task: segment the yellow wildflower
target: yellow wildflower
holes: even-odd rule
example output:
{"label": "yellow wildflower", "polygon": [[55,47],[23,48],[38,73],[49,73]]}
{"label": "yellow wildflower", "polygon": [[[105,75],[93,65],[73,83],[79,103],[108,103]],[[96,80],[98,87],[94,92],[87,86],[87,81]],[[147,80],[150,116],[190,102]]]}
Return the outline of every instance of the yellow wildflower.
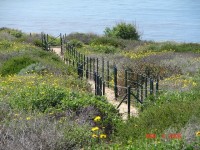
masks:
{"label": "yellow wildflower", "polygon": [[105,134],[100,134],[100,138],[106,138],[108,136]]}
{"label": "yellow wildflower", "polygon": [[96,116],[94,119],[95,122],[97,122],[101,120],[101,117],[100,116]]}
{"label": "yellow wildflower", "polygon": [[92,134],[93,139],[94,138],[98,138],[98,135],[94,134]]}
{"label": "yellow wildflower", "polygon": [[159,141],[155,141],[154,144],[157,144],[155,145],[162,143]]}
{"label": "yellow wildflower", "polygon": [[99,127],[94,127],[93,126],[92,131],[96,131],[99,130]]}
{"label": "yellow wildflower", "polygon": [[199,137],[200,137],[200,131],[198,131],[197,133],[196,131],[196,136]]}
{"label": "yellow wildflower", "polygon": [[197,83],[195,82],[192,83],[193,86],[197,86]]}
{"label": "yellow wildflower", "polygon": [[27,117],[26,120],[30,120],[31,118],[32,117]]}
{"label": "yellow wildflower", "polygon": [[14,114],[15,117],[18,117],[20,115],[18,114]]}
{"label": "yellow wildflower", "polygon": [[50,111],[49,115],[53,115],[55,113],[51,112]]}

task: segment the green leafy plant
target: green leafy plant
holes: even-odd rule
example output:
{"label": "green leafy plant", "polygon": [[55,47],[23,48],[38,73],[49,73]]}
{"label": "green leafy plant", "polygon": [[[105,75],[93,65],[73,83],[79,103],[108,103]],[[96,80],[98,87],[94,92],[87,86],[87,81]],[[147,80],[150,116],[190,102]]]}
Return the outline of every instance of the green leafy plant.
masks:
{"label": "green leafy plant", "polygon": [[79,48],[83,47],[83,43],[81,41],[74,39],[72,40],[71,40],[66,44],[69,46],[76,47],[74,48]]}
{"label": "green leafy plant", "polygon": [[2,66],[0,69],[0,74],[1,72],[2,76],[15,74],[19,72],[22,69],[33,63],[36,63],[36,61],[32,58],[28,56],[24,56],[26,55],[23,56],[15,57],[6,61]]}
{"label": "green leafy plant", "polygon": [[18,74],[20,75],[24,75],[28,73],[42,73],[42,71],[43,71],[47,68],[45,66],[40,63],[34,63],[36,64],[32,64],[28,66],[25,68],[24,68],[21,70],[20,71]]}
{"label": "green leafy plant", "polygon": [[139,40],[140,38],[140,36],[137,30],[135,25],[133,24],[122,22],[120,23],[119,23],[115,26],[112,28],[107,27],[104,32],[105,34],[105,36],[111,37],[124,39]]}
{"label": "green leafy plant", "polygon": [[115,38],[109,37],[98,37],[100,38],[96,38],[91,41],[90,45],[103,45],[107,46],[105,45],[109,46],[113,46],[117,48],[122,48],[126,47],[122,44],[121,40]]}

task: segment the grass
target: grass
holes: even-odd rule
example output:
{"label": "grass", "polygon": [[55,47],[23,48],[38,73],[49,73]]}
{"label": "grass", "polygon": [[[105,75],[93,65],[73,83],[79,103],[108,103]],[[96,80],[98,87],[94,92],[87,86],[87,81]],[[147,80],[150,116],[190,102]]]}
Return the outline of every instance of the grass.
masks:
{"label": "grass", "polygon": [[[200,80],[199,79],[199,51],[200,45],[197,43],[185,43],[165,42],[159,43],[148,41],[137,41],[139,42],[132,41],[115,39],[116,41],[113,41],[105,37],[101,37],[94,39],[90,44],[86,44],[76,50],[94,58],[99,58],[100,61],[102,56],[106,61],[109,60],[111,65],[115,62],[121,75],[119,75],[118,84],[124,87],[124,81],[119,78],[123,76],[123,70],[127,69],[136,73],[144,73],[148,69],[153,76],[160,76],[160,91],[158,97],[151,97],[147,98],[142,106],[134,102],[134,105],[141,109],[140,117],[136,118],[132,118],[126,122],[119,122],[116,126],[116,131],[112,138],[112,142],[104,145],[103,149],[198,149],[200,147],[199,143],[199,139],[195,134],[200,128],[198,119],[200,114],[199,87]],[[93,46],[106,46],[108,45],[112,45],[116,47],[116,51],[109,53],[106,52],[102,49],[98,51],[94,50]],[[149,133],[157,134],[157,138],[153,139],[148,139],[145,135]],[[180,133],[182,139],[170,138],[169,135]],[[97,145],[92,145],[95,147],[89,147],[92,149],[102,149]],[[168,139],[163,139],[161,135],[167,135]],[[118,44],[122,44],[122,47],[115,46],[118,40]]]}
{"label": "grass", "polygon": [[[199,87],[200,89],[199,51],[200,45],[192,43],[184,43],[140,41],[116,39],[89,34],[74,33],[67,36],[71,43],[77,45],[78,51],[93,57],[101,58],[102,56],[112,64],[115,62],[119,69],[123,77],[123,69],[127,68],[137,73],[143,73],[146,69],[150,70],[152,74],[161,76],[159,94],[155,97],[149,97],[145,100],[143,105],[133,102],[134,105],[138,107],[140,113],[137,119],[133,117],[126,121],[122,121],[119,116],[118,111],[111,105],[107,101],[105,97],[99,97],[91,94],[91,89],[86,80],[78,78],[75,67],[64,65],[63,61],[57,56],[50,52],[43,51],[39,41],[35,45],[35,40],[39,40],[40,34],[32,34],[32,37],[18,30],[4,28],[0,28],[0,35],[0,135],[0,147],[3,149],[120,149],[125,149],[129,150],[136,149],[199,149],[200,137],[196,134],[200,129],[199,123],[200,113],[200,100]],[[94,134],[98,135],[101,134],[106,134],[107,138],[95,138]],[[93,119],[97,116],[101,116],[101,121],[97,123]],[[98,126],[100,130],[93,132],[91,129]],[[181,138],[173,137],[173,134],[177,135],[180,134]],[[157,135],[151,139],[148,134]],[[52,39],[59,42],[55,37],[49,37]],[[123,80],[118,84],[123,85]]]}

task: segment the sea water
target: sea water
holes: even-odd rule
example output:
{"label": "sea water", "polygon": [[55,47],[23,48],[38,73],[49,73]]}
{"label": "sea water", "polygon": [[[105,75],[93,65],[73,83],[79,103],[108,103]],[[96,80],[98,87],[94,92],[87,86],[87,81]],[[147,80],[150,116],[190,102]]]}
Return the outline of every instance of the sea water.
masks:
{"label": "sea water", "polygon": [[56,36],[60,33],[64,33],[68,34],[74,32],[82,32],[86,33],[90,32],[102,35],[105,28],[114,26],[117,23],[124,21],[128,23],[132,23],[136,25],[138,30],[141,34],[142,40],[165,41],[190,42],[196,42],[200,43],[200,0],[166,0],[168,1],[160,0],[0,0],[0,27],[7,27],[19,29],[26,32],[45,32]]}

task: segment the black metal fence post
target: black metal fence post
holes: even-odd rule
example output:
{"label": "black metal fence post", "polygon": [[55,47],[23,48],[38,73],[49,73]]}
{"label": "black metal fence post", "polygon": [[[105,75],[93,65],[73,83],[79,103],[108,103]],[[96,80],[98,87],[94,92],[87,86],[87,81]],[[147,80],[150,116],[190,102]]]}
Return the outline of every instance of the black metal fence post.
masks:
{"label": "black metal fence post", "polygon": [[99,95],[102,96],[102,77],[99,77]]}
{"label": "black metal fence post", "polygon": [[153,88],[154,82],[152,78],[150,78],[150,95],[153,95],[153,91],[154,89],[153,90],[154,86]]}
{"label": "black metal fence post", "polygon": [[104,82],[104,58],[102,56],[102,79]]}
{"label": "black metal fence post", "polygon": [[99,75],[97,73],[97,82],[96,80],[97,84],[97,88],[96,86],[97,92],[96,96],[97,95],[101,95],[99,93]]}
{"label": "black metal fence post", "polygon": [[137,74],[136,77],[137,78],[136,85],[137,93],[136,96],[138,100],[139,98],[139,82],[140,84],[139,79],[139,74]]}
{"label": "black metal fence post", "polygon": [[109,89],[109,79],[110,81],[109,72],[109,61],[107,61],[107,86]]}
{"label": "black metal fence post", "polygon": [[61,55],[63,55],[63,43],[62,34],[60,32],[60,38],[61,50]]}
{"label": "black metal fence post", "polygon": [[128,83],[127,84],[128,77],[128,73],[126,69],[125,68],[125,73],[124,71],[125,77],[125,84],[124,82],[125,85],[123,86],[127,87],[125,89],[125,93],[127,93],[127,89]]}
{"label": "black metal fence post", "polygon": [[95,86],[95,95],[97,95],[97,75],[95,71],[93,77],[94,78]]}
{"label": "black metal fence post", "polygon": [[96,68],[97,74],[99,74],[98,69],[99,71],[99,64],[98,66],[99,62],[98,57],[96,60]]}
{"label": "black metal fence post", "polygon": [[131,93],[131,87],[129,85],[127,91],[127,95],[128,109],[128,118],[130,118],[130,109],[131,101],[130,97]]}
{"label": "black metal fence post", "polygon": [[95,58],[93,58],[93,72],[95,72]]}
{"label": "black metal fence post", "polygon": [[89,68],[90,80],[92,77],[92,59],[90,57],[89,61],[90,61],[89,65],[90,64]]}
{"label": "black metal fence post", "polygon": [[89,66],[89,58],[87,56],[86,63],[86,79],[90,78],[89,77],[89,70],[88,72]]}
{"label": "black metal fence post", "polygon": [[83,67],[85,71],[86,70],[85,67],[86,62],[86,58],[84,54],[83,56],[83,65],[84,63]]}
{"label": "black metal fence post", "polygon": [[156,96],[158,94],[159,90],[159,78],[157,76],[156,85]]}
{"label": "black metal fence post", "polygon": [[105,82],[103,80],[103,95],[105,95]]}
{"label": "black metal fence post", "polygon": [[148,78],[149,77],[145,76],[145,98],[147,97],[148,89],[147,91],[148,82]]}
{"label": "black metal fence post", "polygon": [[114,88],[115,98],[117,101],[118,94],[117,81],[117,68],[118,67],[114,66]]}
{"label": "black metal fence post", "polygon": [[[140,99],[143,104],[143,84],[141,82],[141,91],[140,95],[141,93]],[[143,77],[142,76],[142,78],[143,78]]]}

